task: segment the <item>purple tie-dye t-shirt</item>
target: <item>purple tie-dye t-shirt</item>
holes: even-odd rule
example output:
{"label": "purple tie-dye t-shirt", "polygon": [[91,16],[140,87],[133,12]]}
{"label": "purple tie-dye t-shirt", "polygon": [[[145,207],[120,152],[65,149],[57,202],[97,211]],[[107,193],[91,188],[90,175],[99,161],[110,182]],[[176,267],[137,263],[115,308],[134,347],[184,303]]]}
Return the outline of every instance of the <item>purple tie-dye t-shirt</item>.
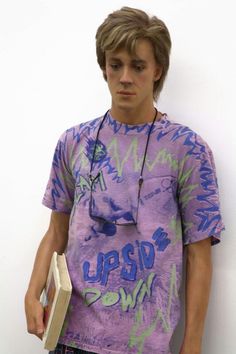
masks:
{"label": "purple tie-dye t-shirt", "polygon": [[217,182],[212,154],[207,144],[189,128],[171,121],[165,113],[155,124],[150,137],[143,173],[144,182],[141,191],[136,225],[118,225],[94,218],[91,214],[113,221],[128,221],[137,209],[138,195],[138,183],[150,124],[130,125],[119,123],[108,114],[100,131],[95,153],[92,174],[97,177],[91,190],[89,175],[97,131],[103,117],[98,118],[71,128],[62,135],[56,147],[49,181],[42,203],[53,210],[70,214],[69,238],[66,255],[73,288],[73,292],[68,312],[59,342],[93,352],[103,354],[149,353],[170,354],[169,343],[180,316],[179,290],[182,276],[183,246],[212,236],[212,244],[219,242],[220,234],[224,227],[220,215]]}

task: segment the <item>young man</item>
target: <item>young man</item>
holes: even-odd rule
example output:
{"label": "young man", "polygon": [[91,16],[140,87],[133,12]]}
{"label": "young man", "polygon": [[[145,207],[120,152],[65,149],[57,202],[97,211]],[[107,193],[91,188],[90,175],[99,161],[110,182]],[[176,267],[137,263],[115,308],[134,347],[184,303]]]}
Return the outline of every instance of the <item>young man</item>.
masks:
{"label": "young man", "polygon": [[170,354],[169,343],[179,318],[179,290],[181,284],[184,248],[187,254],[186,305],[186,327],[180,354],[200,354],[204,322],[209,296],[212,269],[211,262],[211,245],[218,243],[223,226],[220,214],[216,176],[212,154],[207,144],[189,128],[170,121],[167,115],[158,112],[153,103],[160,93],[168,70],[171,42],[168,30],[163,22],[155,17],[151,17],[139,10],[126,7],[109,15],[98,29],[96,37],[98,61],[111,94],[111,108],[103,116],[69,129],[61,137],[56,148],[50,177],[43,201],[52,211],[49,228],[39,247],[25,301],[28,331],[41,337],[43,332],[43,310],[38,298],[44,286],[51,256],[54,250],[60,253],[65,251],[73,287],[72,299],[58,345],[53,353],[76,353],[123,354],[127,353],[160,354]]}

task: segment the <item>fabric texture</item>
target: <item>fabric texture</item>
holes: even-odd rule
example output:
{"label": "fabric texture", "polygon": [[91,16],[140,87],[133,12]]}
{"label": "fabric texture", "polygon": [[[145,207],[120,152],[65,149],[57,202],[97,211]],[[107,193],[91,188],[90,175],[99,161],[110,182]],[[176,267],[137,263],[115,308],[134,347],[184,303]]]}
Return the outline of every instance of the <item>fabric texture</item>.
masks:
{"label": "fabric texture", "polygon": [[[121,124],[108,114],[100,131],[95,153],[92,174],[95,179],[92,190],[89,175],[97,131],[103,117],[97,118],[69,129],[60,137],[54,155],[50,177],[42,203],[53,210],[70,214],[69,238],[66,255],[73,288],[72,297],[60,339],[60,343],[101,354],[114,354],[149,353],[170,354],[169,343],[180,316],[179,290],[181,285],[183,261],[183,250],[185,245],[211,237],[212,245],[218,243],[224,226],[221,219],[215,166],[211,150],[204,140],[189,128],[170,120],[166,114],[155,124],[151,134],[143,174],[144,181],[141,191],[136,225],[116,225],[115,222],[130,220],[137,213],[138,197],[138,183],[148,131],[151,123],[136,125]],[[103,218],[110,222],[105,222],[96,218]]]}
{"label": "fabric texture", "polygon": [[85,351],[80,349],[67,346],[66,345],[58,344],[55,350],[49,352],[49,354],[95,354],[97,353],[89,352]]}

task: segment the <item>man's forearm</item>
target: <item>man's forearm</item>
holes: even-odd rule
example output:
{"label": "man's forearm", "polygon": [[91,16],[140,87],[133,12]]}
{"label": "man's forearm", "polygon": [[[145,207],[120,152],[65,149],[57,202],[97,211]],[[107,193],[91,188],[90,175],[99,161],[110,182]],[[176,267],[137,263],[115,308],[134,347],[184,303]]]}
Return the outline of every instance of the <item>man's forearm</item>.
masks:
{"label": "man's forearm", "polygon": [[60,253],[64,252],[67,242],[68,228],[69,216],[65,214],[60,213],[52,213],[49,228],[42,240],[38,249],[36,256],[32,273],[27,292],[39,298],[41,292],[44,287],[52,255],[53,251]]}
{"label": "man's forearm", "polygon": [[67,245],[68,237],[69,215],[52,212],[49,228],[42,240],[38,249],[29,285],[25,297],[25,308],[28,332],[36,335],[41,338],[44,330],[43,315],[43,308],[40,302],[40,295],[45,285],[52,254],[54,250],[61,254]]}
{"label": "man's forearm", "polygon": [[185,320],[185,330],[184,339],[180,354],[201,354],[201,345],[204,326],[205,319],[208,305],[211,283],[212,272],[211,253],[210,239],[208,239],[188,246],[187,253],[186,286],[186,297]]}

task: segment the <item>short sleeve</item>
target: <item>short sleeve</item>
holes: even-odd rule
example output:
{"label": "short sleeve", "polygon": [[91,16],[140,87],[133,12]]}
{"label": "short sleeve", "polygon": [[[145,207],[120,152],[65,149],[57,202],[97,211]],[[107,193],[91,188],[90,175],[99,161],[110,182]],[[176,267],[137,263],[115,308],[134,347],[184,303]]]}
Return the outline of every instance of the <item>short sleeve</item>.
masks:
{"label": "short sleeve", "polygon": [[188,148],[180,163],[180,172],[178,178],[178,199],[182,221],[183,235],[183,241],[184,245],[202,240],[211,236],[212,245],[217,244],[220,240],[221,231],[223,231],[224,227],[220,211],[220,206],[218,185],[217,181],[215,165],[212,152],[204,140],[196,134],[192,134],[191,141],[188,141]]}
{"label": "short sleeve", "polygon": [[53,158],[49,180],[46,189],[42,202],[46,206],[51,209],[55,211],[67,213],[71,212],[73,206],[74,194],[75,182],[72,173],[70,169],[70,162],[69,143],[67,131],[62,134],[56,146]]}

